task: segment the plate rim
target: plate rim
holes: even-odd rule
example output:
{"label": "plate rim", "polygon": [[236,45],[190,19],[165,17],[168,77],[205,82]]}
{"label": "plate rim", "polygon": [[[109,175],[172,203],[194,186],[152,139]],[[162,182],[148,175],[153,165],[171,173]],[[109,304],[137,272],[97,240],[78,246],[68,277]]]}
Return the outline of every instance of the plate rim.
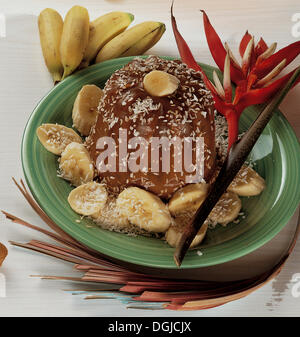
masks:
{"label": "plate rim", "polygon": [[[120,58],[106,61],[100,64],[96,64],[77,72],[76,74],[70,76],[56,86],[52,88],[40,99],[31,113],[25,125],[23,132],[21,144],[21,158],[23,173],[28,187],[35,200],[45,213],[51,218],[52,213],[48,210],[46,206],[42,204],[37,196],[35,189],[34,182],[31,172],[27,168],[29,167],[28,162],[28,157],[26,157],[26,139],[30,123],[34,117],[36,112],[44,101],[49,96],[53,89],[71,81],[73,77],[78,75],[81,71],[83,72],[89,70],[93,67],[98,67],[114,61],[131,61],[135,56]],[[274,229],[272,231],[265,239],[261,239],[240,251],[236,252],[231,252],[227,258],[225,256],[217,262],[205,264],[199,266],[183,264],[180,269],[192,269],[213,266],[234,260],[238,258],[246,255],[254,251],[273,239],[287,224],[297,209],[300,198],[300,191],[298,194],[298,201],[294,201],[294,207],[290,207],[290,211],[288,215],[286,215],[284,221]],[[168,269],[177,269],[177,265],[171,266],[161,265],[154,265],[150,263],[137,261],[135,262],[129,261],[120,257],[120,254],[107,254],[102,251],[91,242],[81,237],[72,234],[67,231],[66,228],[62,228],[60,224],[56,224],[62,229],[77,240],[83,243],[89,247],[96,250],[102,255],[110,259],[116,260],[128,264],[154,268],[157,269],[163,268]],[[298,144],[298,151],[300,156],[300,145],[294,130],[286,118],[278,108],[279,116],[283,121],[285,126],[291,131],[292,141],[294,145]],[[167,59],[179,59],[175,57],[163,56],[158,56]],[[217,70],[217,68],[207,64],[199,63],[200,65],[204,65]],[[144,55],[141,57],[147,57],[150,55]]]}

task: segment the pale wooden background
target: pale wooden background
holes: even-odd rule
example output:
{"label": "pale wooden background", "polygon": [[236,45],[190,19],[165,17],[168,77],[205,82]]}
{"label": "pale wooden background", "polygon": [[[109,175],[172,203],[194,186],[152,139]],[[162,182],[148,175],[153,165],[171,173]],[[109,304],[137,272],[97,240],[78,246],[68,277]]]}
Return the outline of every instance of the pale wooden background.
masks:
{"label": "pale wooden background", "polygon": [[[60,290],[77,286],[53,281],[42,281],[28,276],[34,274],[74,275],[71,265],[44,256],[14,248],[9,246],[9,255],[0,271],[6,278],[6,298],[0,298],[0,316],[142,316],[257,316],[300,316],[300,298],[292,296],[291,289],[296,284],[292,282],[293,275],[300,272],[300,247],[298,243],[291,257],[278,277],[271,283],[244,299],[211,310],[186,312],[128,310],[116,300],[103,300],[85,301]],[[21,178],[20,146],[23,129],[30,114],[36,104],[52,87],[51,79],[44,65],[40,48],[37,27],[37,16],[41,10],[47,7],[56,8],[63,16],[71,6],[81,2],[70,0],[26,0],[0,0],[0,12],[6,16],[6,38],[0,38],[0,111],[1,115],[0,136],[1,173],[0,178],[0,208],[15,214],[35,224],[43,224],[23,201],[11,181],[11,176]],[[205,9],[223,40],[227,40],[236,54],[239,42],[246,29],[259,38],[261,34],[268,43],[277,41],[279,48],[297,40],[291,33],[293,23],[291,19],[294,13],[300,12],[299,0],[278,1],[280,0],[216,1],[176,0],[175,13],[180,30],[188,42],[197,60],[214,65],[208,50],[203,31],[199,9]],[[169,16],[170,0],[143,1],[139,0],[87,0],[81,3],[87,7],[92,19],[112,10],[123,10],[134,14],[136,23],[147,20],[164,21],[167,26],[167,31],[159,43],[150,52],[154,54],[178,56],[170,24]],[[245,257],[227,264],[200,270],[197,274],[202,278],[233,279],[253,275],[273,264],[283,252],[291,237],[297,218],[296,214],[288,226],[269,243],[257,251]],[[1,218],[0,241],[8,244],[8,240],[25,241],[33,238],[45,238],[41,236]],[[281,107],[299,137],[300,133],[299,101],[300,85],[290,93]],[[299,57],[292,65],[299,64]]]}

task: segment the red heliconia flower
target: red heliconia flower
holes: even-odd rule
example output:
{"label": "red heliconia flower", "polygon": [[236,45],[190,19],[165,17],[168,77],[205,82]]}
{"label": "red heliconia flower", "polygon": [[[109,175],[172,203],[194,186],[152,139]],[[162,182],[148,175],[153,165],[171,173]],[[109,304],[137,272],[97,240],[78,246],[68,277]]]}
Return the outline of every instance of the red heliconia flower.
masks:
{"label": "red heliconia flower", "polygon": [[[275,53],[276,43],[274,43],[268,47],[265,41],[261,38],[256,46],[252,35],[246,32],[240,43],[239,50],[242,60],[241,65],[236,59],[226,43],[223,45],[220,38],[211,24],[205,12],[202,10],[205,33],[210,51],[215,61],[219,68],[223,73],[223,82],[222,84],[216,72],[213,72],[213,80],[214,84],[209,80],[202,69],[195,60],[187,44],[177,29],[176,19],[173,15],[173,5],[172,3],[171,12],[172,27],[182,61],[187,64],[190,68],[200,72],[207,87],[211,91],[215,104],[215,108],[226,117],[228,125],[228,151],[238,137],[238,125],[240,116],[246,107],[267,102],[288,82],[294,71],[292,71],[284,76],[274,81],[274,79],[289,63],[293,61],[300,52],[300,41],[291,44]],[[232,92],[231,81],[235,83],[236,87],[234,98]],[[296,84],[300,82],[299,79]]]}

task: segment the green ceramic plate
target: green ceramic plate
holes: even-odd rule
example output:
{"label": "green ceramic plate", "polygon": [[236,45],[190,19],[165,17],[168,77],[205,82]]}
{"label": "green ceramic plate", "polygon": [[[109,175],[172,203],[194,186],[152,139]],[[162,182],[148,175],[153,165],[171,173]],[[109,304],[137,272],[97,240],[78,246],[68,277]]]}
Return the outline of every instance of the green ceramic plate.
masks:
{"label": "green ceramic plate", "polygon": [[[36,137],[36,128],[43,123],[57,123],[72,126],[71,116],[72,106],[77,93],[83,85],[92,83],[102,87],[113,72],[133,59],[129,57],[105,62],[90,67],[71,76],[56,86],[45,96],[34,110],[25,128],[22,146],[22,160],[25,177],[28,185],[36,201],[55,223],[77,240],[109,257],[135,264],[163,268],[176,268],[172,258],[174,250],[161,240],[142,237],[130,237],[126,235],[103,230],[95,225],[88,219],[84,219],[79,223],[75,222],[81,217],[70,209],[66,198],[71,190],[70,184],[57,176],[58,162],[58,157],[46,151]],[[197,250],[188,251],[181,268],[193,268],[214,265],[238,258],[258,248],[270,240],[284,227],[295,211],[300,199],[300,153],[299,144],[291,127],[280,112],[276,111],[274,116],[264,131],[251,154],[251,159],[255,164],[256,170],[266,179],[267,187],[260,196],[242,199],[244,216],[242,216],[239,223],[232,223],[225,227],[220,226],[208,231],[206,238],[199,249],[203,255],[197,254]],[[252,107],[243,114],[240,125],[241,132],[250,126],[258,111],[256,107]],[[202,65],[208,76],[212,75],[213,67]]]}

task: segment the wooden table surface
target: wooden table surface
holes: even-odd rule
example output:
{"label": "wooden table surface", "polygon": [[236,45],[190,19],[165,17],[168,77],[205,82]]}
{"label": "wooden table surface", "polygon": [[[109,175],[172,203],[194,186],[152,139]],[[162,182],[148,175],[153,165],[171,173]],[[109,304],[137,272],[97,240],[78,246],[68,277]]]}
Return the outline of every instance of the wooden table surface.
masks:
{"label": "wooden table surface", "polygon": [[[10,246],[7,240],[27,241],[33,238],[46,238],[1,218],[0,231],[0,241],[8,246],[9,254],[0,270],[0,282],[5,280],[6,288],[6,297],[0,296],[0,316],[176,316],[180,317],[199,316],[300,316],[300,298],[297,291],[297,276],[300,276],[300,244],[298,243],[290,258],[277,278],[246,298],[210,310],[185,312],[130,310],[115,300],[97,300],[85,301],[79,296],[74,296],[61,290],[78,286],[70,284],[29,277],[33,274],[74,275],[72,265],[47,257]],[[11,177],[23,178],[20,156],[20,148],[23,129],[31,112],[40,99],[52,88],[52,82],[44,64],[41,52],[37,27],[37,16],[41,10],[47,7],[55,8],[63,15],[77,2],[70,0],[54,0],[50,1],[30,0],[25,1],[17,0],[6,1],[0,0],[0,18],[5,17],[6,27],[5,32],[0,28],[0,153],[1,157],[0,194],[0,208],[21,217],[34,224],[44,225],[26,204],[11,181]],[[258,39],[262,34],[267,43],[278,42],[278,47],[282,47],[300,38],[300,30],[292,20],[300,17],[299,0],[278,0],[216,1],[177,0],[175,4],[175,12],[180,30],[188,42],[197,60],[206,63],[214,65],[207,46],[202,25],[200,9],[205,9],[223,40],[228,41],[236,55],[240,39],[247,29]],[[178,56],[170,24],[170,0],[143,1],[139,0],[87,0],[83,3],[88,8],[91,19],[113,10],[127,11],[134,14],[136,23],[148,20],[163,21],[167,26],[167,31],[161,40],[149,53],[159,55]],[[200,278],[215,279],[235,279],[256,274],[272,265],[285,250],[294,231],[298,214],[295,214],[287,226],[270,242],[256,251],[244,257],[226,264],[199,270],[197,274]],[[300,85],[288,95],[280,108],[292,125],[298,137],[300,137]],[[289,68],[299,63],[299,56]]]}

